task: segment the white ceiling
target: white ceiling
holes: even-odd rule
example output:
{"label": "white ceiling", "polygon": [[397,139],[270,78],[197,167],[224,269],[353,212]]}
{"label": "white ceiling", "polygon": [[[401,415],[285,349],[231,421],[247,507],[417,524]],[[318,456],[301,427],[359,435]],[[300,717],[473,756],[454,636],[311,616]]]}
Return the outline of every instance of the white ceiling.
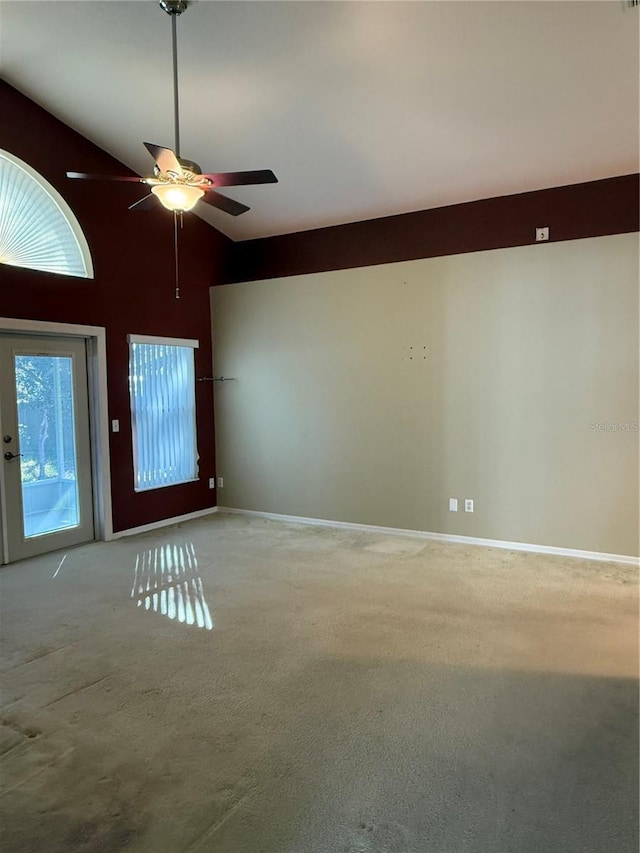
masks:
{"label": "white ceiling", "polygon": [[[550,2],[484,2],[211,2],[196,0],[179,20],[182,156],[199,162],[205,171],[273,168],[281,183],[225,191],[253,208],[237,220],[200,203],[199,214],[235,240],[272,235],[638,171],[638,9],[629,9],[622,0]],[[173,146],[170,21],[154,0],[110,2],[4,2],[0,3],[3,77],[140,174],[150,174],[151,161],[141,141]],[[95,192],[119,192],[118,184],[95,185]],[[82,164],[65,161],[64,168],[82,170]]]}

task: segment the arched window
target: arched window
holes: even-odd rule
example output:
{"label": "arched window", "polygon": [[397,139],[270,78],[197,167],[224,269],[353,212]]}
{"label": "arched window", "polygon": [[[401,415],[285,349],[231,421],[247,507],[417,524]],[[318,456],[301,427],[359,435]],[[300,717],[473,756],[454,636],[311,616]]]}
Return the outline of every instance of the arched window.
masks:
{"label": "arched window", "polygon": [[93,278],[93,266],[87,241],[75,216],[60,194],[39,174],[28,165],[10,153],[0,149],[0,263],[76,277]]}

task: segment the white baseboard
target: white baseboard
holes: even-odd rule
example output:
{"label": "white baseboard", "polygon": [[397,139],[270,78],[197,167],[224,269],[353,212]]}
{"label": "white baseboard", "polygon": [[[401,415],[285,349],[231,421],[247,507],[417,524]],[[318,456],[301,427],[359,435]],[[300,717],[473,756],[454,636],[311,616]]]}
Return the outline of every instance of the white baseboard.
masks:
{"label": "white baseboard", "polygon": [[505,549],[608,562],[614,562],[640,567],[640,561],[638,557],[549,546],[489,539],[450,534],[435,533],[423,531],[312,518],[218,506],[218,512],[239,514],[313,526],[336,528],[397,536],[402,536],[453,543]]}
{"label": "white baseboard", "polygon": [[211,507],[202,510],[196,511],[179,516],[168,518],[144,525],[120,531],[114,532],[105,541],[111,540],[146,532],[198,518],[216,513],[219,507]]}

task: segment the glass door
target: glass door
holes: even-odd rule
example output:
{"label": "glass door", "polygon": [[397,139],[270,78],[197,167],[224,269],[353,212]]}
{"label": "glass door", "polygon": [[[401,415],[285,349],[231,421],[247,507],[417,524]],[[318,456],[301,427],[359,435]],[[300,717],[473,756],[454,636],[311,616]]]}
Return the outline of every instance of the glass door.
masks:
{"label": "glass door", "polygon": [[81,339],[7,336],[0,337],[0,408],[4,485],[2,496],[7,558],[11,561],[92,540],[94,535],[90,440],[85,341]]}

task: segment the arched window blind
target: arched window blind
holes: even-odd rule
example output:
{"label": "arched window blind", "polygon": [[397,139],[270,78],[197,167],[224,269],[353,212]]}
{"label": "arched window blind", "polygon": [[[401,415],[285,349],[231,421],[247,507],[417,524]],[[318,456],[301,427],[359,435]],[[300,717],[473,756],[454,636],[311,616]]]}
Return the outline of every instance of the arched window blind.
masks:
{"label": "arched window blind", "polygon": [[129,374],[134,460],[134,489],[140,491],[178,484],[198,479],[198,456],[196,440],[195,376],[194,351],[199,345],[197,340],[152,337],[140,335],[128,335],[130,350]]}
{"label": "arched window blind", "polygon": [[75,216],[60,194],[36,171],[10,153],[0,149],[0,262],[11,265],[76,277],[93,278],[93,268],[89,248],[85,237]]}

